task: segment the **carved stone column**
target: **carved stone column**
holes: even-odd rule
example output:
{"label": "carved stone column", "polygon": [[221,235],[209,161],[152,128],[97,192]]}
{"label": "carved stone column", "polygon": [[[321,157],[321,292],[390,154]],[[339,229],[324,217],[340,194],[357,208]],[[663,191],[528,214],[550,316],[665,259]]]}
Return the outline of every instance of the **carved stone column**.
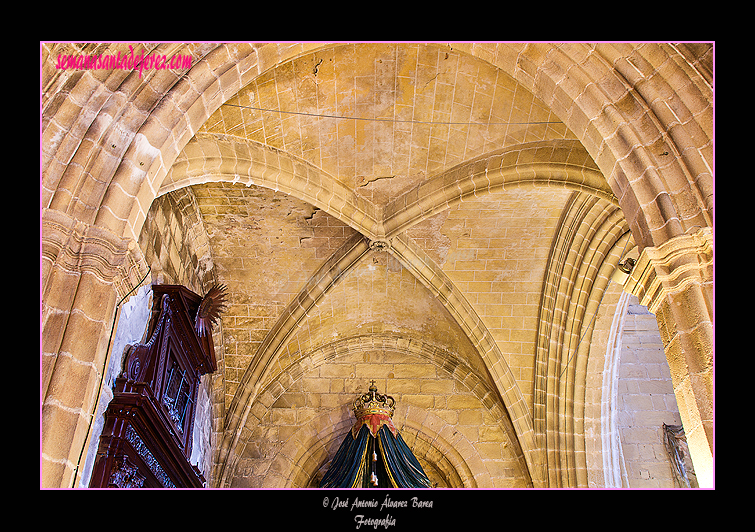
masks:
{"label": "carved stone column", "polygon": [[691,235],[683,235],[673,238],[657,247],[644,248],[624,289],[637,296],[641,303],[656,315],[664,345],[679,409],[700,487],[712,486],[713,464],[713,273],[713,237],[711,228],[704,228]]}
{"label": "carved stone column", "polygon": [[147,274],[148,268],[139,247],[133,240],[120,237],[105,229],[78,221],[63,212],[45,209],[42,213],[41,249],[42,257],[42,393],[41,417],[42,487],[69,487],[86,439],[97,390],[101,380],[116,306]]}

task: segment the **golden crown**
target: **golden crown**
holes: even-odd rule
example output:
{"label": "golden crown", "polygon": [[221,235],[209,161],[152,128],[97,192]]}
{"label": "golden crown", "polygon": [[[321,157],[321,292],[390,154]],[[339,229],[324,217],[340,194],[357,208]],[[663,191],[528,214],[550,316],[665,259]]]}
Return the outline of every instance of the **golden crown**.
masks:
{"label": "golden crown", "polygon": [[356,418],[360,419],[367,415],[380,414],[392,416],[394,412],[395,402],[394,398],[385,394],[378,393],[374,380],[372,380],[368,392],[362,395],[355,400],[353,404],[353,408]]}

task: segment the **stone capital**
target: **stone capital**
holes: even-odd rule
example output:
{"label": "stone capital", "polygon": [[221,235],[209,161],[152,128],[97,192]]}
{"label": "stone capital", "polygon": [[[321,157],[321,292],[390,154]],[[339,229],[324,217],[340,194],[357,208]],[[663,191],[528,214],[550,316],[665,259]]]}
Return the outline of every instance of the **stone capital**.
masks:
{"label": "stone capital", "polygon": [[713,284],[713,236],[711,228],[706,227],[690,235],[685,234],[675,237],[656,247],[645,247],[640,255],[624,288],[628,292],[638,297],[640,303],[648,308],[652,313],[656,313],[668,296],[683,291],[691,284],[706,285]]}
{"label": "stone capital", "polygon": [[89,272],[105,283],[112,284],[121,298],[130,292],[148,272],[148,265],[138,245],[133,239],[118,236],[107,229],[75,220],[67,214],[56,210],[43,209],[41,219],[41,252],[43,261],[47,261],[52,266],[73,273]]}

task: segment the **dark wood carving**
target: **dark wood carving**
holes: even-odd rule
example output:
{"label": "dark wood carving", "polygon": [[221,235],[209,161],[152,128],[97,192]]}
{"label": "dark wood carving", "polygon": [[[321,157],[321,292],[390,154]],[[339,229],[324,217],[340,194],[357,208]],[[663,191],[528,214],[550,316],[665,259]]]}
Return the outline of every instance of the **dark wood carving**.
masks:
{"label": "dark wood carving", "polygon": [[154,285],[153,290],[153,306],[147,343],[132,346],[125,355],[122,374],[115,381],[114,396],[105,413],[105,421],[89,487],[202,487],[205,481],[199,470],[190,464],[195,406],[200,377],[217,369],[211,330],[224,307],[225,287],[216,285],[203,298],[182,286],[176,285]]}

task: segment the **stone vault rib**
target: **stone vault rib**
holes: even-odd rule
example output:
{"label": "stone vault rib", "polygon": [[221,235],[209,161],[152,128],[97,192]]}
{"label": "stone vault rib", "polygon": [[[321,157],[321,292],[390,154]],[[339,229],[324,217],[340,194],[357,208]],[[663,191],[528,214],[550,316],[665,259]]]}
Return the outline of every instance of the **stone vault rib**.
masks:
{"label": "stone vault rib", "polygon": [[535,443],[535,436],[531,415],[519,388],[507,364],[494,339],[483,322],[455,285],[445,274],[419,247],[415,245],[404,234],[393,238],[390,244],[390,252],[442,302],[465,332],[485,363],[492,377],[516,432],[516,437],[524,455],[531,479],[535,487],[540,487],[544,478],[544,472],[540,466],[539,453]]}
{"label": "stone vault rib", "polygon": [[617,200],[600,171],[579,142],[571,140],[555,140],[519,144],[492,152],[452,168],[421,183],[387,205],[382,223],[384,227],[383,233],[389,238],[401,233],[422,220],[454,205],[470,196],[478,197],[489,192],[508,188],[531,187],[558,187],[581,191],[617,204]]}
{"label": "stone vault rib", "polygon": [[355,234],[318,269],[299,293],[291,302],[268,333],[243,377],[237,392],[230,405],[227,413],[223,439],[220,445],[216,467],[220,469],[216,477],[222,485],[229,470],[227,463],[240,436],[241,429],[244,425],[270,364],[289,336],[309,311],[354,267],[371,251],[368,242],[361,234]]}
{"label": "stone vault rib", "polygon": [[289,154],[250,140],[206,134],[193,138],[178,157],[158,192],[159,195],[187,186],[214,181],[241,183],[247,186],[256,185],[285,193],[321,209],[328,214],[346,223],[369,238],[377,238],[381,233],[382,225],[377,208],[371,202],[359,197],[329,174],[309,163]]}

